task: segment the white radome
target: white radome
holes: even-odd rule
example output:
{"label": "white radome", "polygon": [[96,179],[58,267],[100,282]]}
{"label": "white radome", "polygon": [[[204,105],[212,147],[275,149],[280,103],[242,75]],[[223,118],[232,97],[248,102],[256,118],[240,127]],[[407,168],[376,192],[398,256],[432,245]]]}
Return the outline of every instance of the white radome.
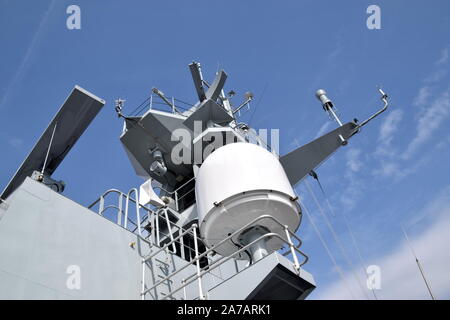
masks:
{"label": "white radome", "polygon": [[[195,188],[200,229],[205,244],[209,247],[216,244],[237,230],[261,215],[270,215],[275,218],[283,225],[287,225],[291,231],[297,230],[301,220],[301,210],[296,200],[296,195],[281,164],[276,156],[260,146],[249,143],[231,143],[216,150],[205,159],[197,174]],[[263,226],[271,232],[276,233],[285,239],[285,230],[271,219],[259,220],[256,225]],[[230,255],[239,248],[230,241],[214,249],[221,255]],[[279,239],[271,238],[266,244],[268,251],[279,250],[282,244]],[[232,241],[238,242],[238,235]],[[240,256],[245,259],[245,254]]]}

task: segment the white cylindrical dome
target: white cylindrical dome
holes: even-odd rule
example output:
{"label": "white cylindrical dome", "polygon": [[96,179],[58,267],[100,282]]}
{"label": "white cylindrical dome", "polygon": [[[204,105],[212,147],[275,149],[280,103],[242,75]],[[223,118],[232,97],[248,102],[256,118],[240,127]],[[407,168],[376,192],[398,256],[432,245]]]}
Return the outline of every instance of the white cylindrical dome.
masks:
{"label": "white cylindrical dome", "polygon": [[[277,219],[282,225],[287,225],[291,231],[295,231],[300,223],[301,214],[300,207],[297,202],[295,193],[277,157],[262,147],[249,143],[232,143],[218,149],[208,156],[201,166],[197,174],[195,188],[200,229],[205,244],[210,247],[261,215],[270,215]],[[276,233],[285,238],[284,229],[270,219],[259,220],[255,225],[262,226],[271,232]],[[216,253],[226,255],[231,254],[237,250],[237,246],[233,242],[238,242],[238,235],[231,241],[215,248]],[[281,242],[275,238],[267,242],[267,248],[272,251],[281,248]]]}

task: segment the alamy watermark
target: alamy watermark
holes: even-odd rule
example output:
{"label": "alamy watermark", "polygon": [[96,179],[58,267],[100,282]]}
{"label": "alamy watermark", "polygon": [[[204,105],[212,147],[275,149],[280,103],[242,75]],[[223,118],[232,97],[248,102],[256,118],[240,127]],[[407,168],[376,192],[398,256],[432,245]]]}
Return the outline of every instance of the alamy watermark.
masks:
{"label": "alamy watermark", "polygon": [[[271,152],[278,157],[279,153],[279,129],[270,129],[270,143],[269,140],[269,130],[260,128],[257,132],[255,129],[249,128],[240,133],[227,127],[214,127],[203,131],[203,126],[202,121],[194,121],[194,135],[190,131],[184,128],[179,128],[173,131],[171,137],[171,141],[179,142],[171,149],[170,155],[172,163],[176,165],[185,164],[200,164],[213,152],[224,145],[237,142],[245,142],[257,144]],[[194,141],[193,146],[193,153],[191,149],[191,142]]]}
{"label": "alamy watermark", "polygon": [[367,7],[366,13],[370,15],[369,16],[366,21],[366,25],[369,30],[377,30],[381,29],[381,10],[379,6],[377,5],[371,5]]}
{"label": "alamy watermark", "polygon": [[79,6],[77,5],[69,5],[66,10],[66,13],[70,15],[66,18],[66,25],[67,29],[72,30],[77,30],[81,29],[81,10]]}
{"label": "alamy watermark", "polygon": [[367,267],[366,271],[367,275],[367,279],[366,283],[369,290],[380,290],[381,288],[381,270],[379,266],[377,265],[371,265]]}
{"label": "alamy watermark", "polygon": [[80,266],[76,265],[69,265],[66,270],[66,272],[69,276],[67,278],[66,283],[66,287],[71,290],[80,290],[81,288],[81,270]]}

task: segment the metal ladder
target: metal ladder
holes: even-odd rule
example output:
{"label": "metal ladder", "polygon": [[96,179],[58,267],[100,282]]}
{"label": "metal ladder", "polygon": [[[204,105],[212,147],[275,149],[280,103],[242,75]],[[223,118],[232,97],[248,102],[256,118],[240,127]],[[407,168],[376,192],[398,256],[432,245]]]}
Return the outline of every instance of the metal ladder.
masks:
{"label": "metal ladder", "polygon": [[[211,248],[199,254],[199,240],[197,236],[198,226],[194,224],[185,230],[170,221],[166,207],[155,210],[139,205],[139,197],[137,189],[133,188],[127,194],[115,189],[108,190],[88,208],[92,208],[98,203],[98,214],[102,215],[107,209],[117,209],[116,223],[136,235],[141,242],[139,254],[141,258],[142,272],[140,296],[142,300],[153,291],[157,300],[161,294],[161,299],[174,299],[174,294],[183,289],[185,300],[187,286],[196,282],[198,291],[197,299],[207,299],[207,292],[203,287],[202,278],[220,266],[259,241],[273,237],[278,239],[287,246],[288,250],[281,255],[286,256],[291,254],[293,267],[300,273],[300,267],[308,261],[308,257],[299,249],[302,244],[302,240],[286,226],[282,224],[275,218],[269,215],[261,215],[240,228]],[[276,233],[267,233],[238,250],[229,256],[223,256],[216,260],[209,261],[209,256],[218,247],[237,235],[244,230],[263,219],[270,219],[284,229],[284,237]],[[196,272],[181,280],[181,286],[174,287],[173,277],[194,264]],[[179,256],[187,262],[176,270],[170,258],[177,253],[177,243],[181,251]],[[119,195],[118,205],[105,206],[105,197],[112,192]],[[168,233],[164,235],[168,242],[161,246],[160,220],[166,223]],[[134,202],[136,209],[136,222],[129,218],[129,201]],[[183,237],[189,234],[193,238],[194,248],[191,248],[183,243]],[[153,277],[153,283],[150,287],[146,285],[146,271],[150,267]],[[185,247],[195,254],[191,260],[184,256]],[[151,230],[145,230],[147,234],[143,233],[142,226],[146,222],[151,224]],[[149,248],[149,255],[143,254],[142,243]],[[208,259],[208,265],[200,267],[200,259]],[[146,217],[141,218],[140,209],[145,209]],[[297,253],[305,258],[300,264]],[[173,227],[178,228],[177,236],[174,236]],[[160,259],[159,255],[165,255],[165,262]],[[125,199],[125,209],[123,209],[123,199]],[[131,198],[134,192],[136,199]],[[158,270],[154,266],[158,267],[160,272],[153,272]],[[236,270],[237,274],[244,270]],[[295,246],[293,239],[298,242]],[[131,229],[128,223],[132,224]]]}
{"label": "metal ladder", "polygon": [[[149,245],[150,250],[157,248],[157,249],[161,248],[161,243],[160,218],[166,222],[167,232],[166,238],[170,240],[169,243],[170,245],[166,247],[164,251],[160,252],[164,254],[165,259],[163,260],[155,256],[154,259],[150,260],[141,255],[142,261],[142,282],[141,299],[145,301],[146,294],[151,292],[147,290],[146,279],[146,269],[150,268],[153,276],[153,283],[159,283],[159,285],[152,287],[154,296],[153,298],[157,299],[160,294],[164,298],[168,298],[170,294],[171,288],[173,285],[173,280],[168,277],[170,273],[170,268],[175,268],[170,258],[172,254],[177,254],[177,249],[172,230],[173,226],[168,215],[168,209],[164,207],[155,211],[149,221],[152,225],[152,232],[150,236],[150,241],[146,238],[142,238],[142,234],[138,233],[139,238]],[[161,287],[165,286],[168,291],[163,291]],[[151,267],[147,264],[150,263]]]}
{"label": "metal ladder", "polygon": [[[198,240],[196,235],[198,227],[195,223],[188,229],[184,231],[170,242],[148,256],[143,258],[143,264],[151,260],[157,255],[167,249],[176,241],[191,231],[194,238],[195,252],[195,258],[169,275],[154,284],[150,287],[146,287],[144,281],[140,298],[144,299],[145,295],[176,275],[194,263],[196,266],[196,272],[182,281],[182,285],[170,291],[163,299],[171,297],[180,290],[185,290],[186,287],[196,281],[198,288],[198,299],[202,300],[207,298],[207,292],[205,293],[202,283],[202,277],[206,274],[219,267],[224,263],[235,257],[239,253],[243,252],[256,243],[264,239],[271,238],[277,238],[287,245],[289,250],[282,255],[292,255],[293,265],[299,275],[301,266],[308,262],[308,257],[299,248],[302,242],[287,226],[283,225],[275,218],[269,215],[263,215],[256,218],[237,230],[232,234],[218,243],[213,247],[199,254],[198,249]],[[206,267],[200,268],[200,259],[204,258],[215,249],[250,226],[263,219],[268,219],[272,220],[283,228],[285,232],[285,238],[276,233],[271,232],[265,234],[246,245],[242,247],[231,255],[222,257],[208,264],[207,269]],[[296,252],[305,258],[300,264]],[[294,245],[292,238],[297,240],[298,244]],[[145,279],[143,274],[143,281]],[[242,270],[236,272],[242,272]]]}

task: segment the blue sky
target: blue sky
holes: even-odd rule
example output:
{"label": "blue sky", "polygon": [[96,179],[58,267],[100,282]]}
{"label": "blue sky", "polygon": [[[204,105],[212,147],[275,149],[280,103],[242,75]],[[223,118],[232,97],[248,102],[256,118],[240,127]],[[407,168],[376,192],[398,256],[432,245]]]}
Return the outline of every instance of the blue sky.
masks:
{"label": "blue sky", "polygon": [[[152,1],[32,1],[0,0],[0,39],[1,47],[0,110],[1,114],[0,141],[2,152],[0,183],[4,187],[76,83],[105,100],[107,104],[53,176],[67,182],[66,195],[82,204],[88,204],[109,188],[129,189],[140,184],[118,140],[122,127],[114,112],[114,99],[121,97],[127,100],[124,112],[130,111],[148,96],[152,87],[156,86],[168,95],[195,103],[195,92],[187,65],[194,60],[202,63],[206,78],[211,79],[219,66],[230,75],[225,88],[235,90],[240,97],[249,90],[256,94],[252,110],[241,117],[257,128],[280,129],[281,155],[336,127],[323,112],[314,95],[315,90],[324,87],[335,103],[343,120],[364,119],[382,106],[375,86],[381,85],[390,96],[391,109],[366,127],[317,171],[334,213],[330,213],[324,197],[314,180],[307,180],[330,219],[351,263],[347,262],[327,226],[304,182],[297,188],[344,274],[341,278],[306,217],[299,231],[304,241],[304,250],[311,258],[305,269],[314,274],[318,287],[310,298],[365,298],[365,294],[353,280],[356,273],[361,277],[363,268],[344,222],[346,217],[366,264],[381,266],[382,288],[376,294],[381,298],[428,298],[426,290],[402,236],[400,224],[405,226],[438,298],[450,298],[450,278],[444,271],[450,260],[446,245],[450,238],[443,226],[450,226],[450,172],[448,168],[450,157],[450,84],[448,72],[450,61],[450,3],[445,1],[378,1]],[[373,3],[381,8],[381,30],[370,30],[366,27],[367,7]],[[81,30],[68,30],[66,9],[72,3],[81,7]]]}

